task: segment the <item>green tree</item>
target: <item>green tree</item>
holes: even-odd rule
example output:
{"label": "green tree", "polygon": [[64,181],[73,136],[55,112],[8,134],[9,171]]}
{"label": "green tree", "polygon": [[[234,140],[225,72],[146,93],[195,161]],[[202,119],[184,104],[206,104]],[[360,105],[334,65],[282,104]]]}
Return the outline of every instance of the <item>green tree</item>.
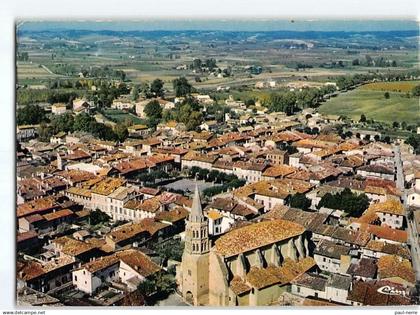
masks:
{"label": "green tree", "polygon": [[128,130],[126,124],[122,123],[117,123],[114,128],[114,132],[116,136],[116,139],[121,142],[125,141],[125,140],[128,136]]}
{"label": "green tree", "polygon": [[63,114],[54,116],[51,120],[51,126],[54,133],[57,133],[61,131],[68,132],[72,132],[74,127],[74,118],[72,114],[70,113],[65,113]]}
{"label": "green tree", "polygon": [[359,122],[363,123],[367,121],[366,117],[363,113],[360,118]]}
{"label": "green tree", "polygon": [[390,97],[390,93],[389,92],[385,92],[384,94],[384,98],[387,99],[391,98]]}
{"label": "green tree", "polygon": [[91,211],[89,215],[89,223],[92,225],[96,225],[101,223],[105,223],[109,222],[111,218],[107,214],[103,212],[98,209]]}
{"label": "green tree", "polygon": [[90,130],[90,124],[95,121],[93,117],[86,113],[82,113],[78,115],[77,115],[74,120],[73,129],[76,131],[80,131],[89,132]]}
{"label": "green tree", "polygon": [[42,122],[47,122],[46,114],[43,108],[38,105],[27,105],[22,108],[17,109],[17,115],[16,119],[17,125],[36,124],[38,124]]}
{"label": "green tree", "polygon": [[417,86],[413,87],[412,91],[412,95],[415,96],[420,96],[420,85],[415,85]]}
{"label": "green tree", "polygon": [[389,136],[385,136],[383,139],[383,143],[384,142],[388,144],[390,144],[391,140]]}
{"label": "green tree", "polygon": [[416,154],[420,154],[420,135],[418,134],[412,134],[404,141],[408,144],[412,146]]}
{"label": "green tree", "polygon": [[156,100],[151,100],[145,107],[144,112],[149,119],[156,119],[158,120],[162,118],[162,108],[158,101]]}
{"label": "green tree", "polygon": [[139,97],[139,87],[138,85],[134,85],[132,89],[132,94],[131,92],[132,99],[133,101],[137,101]]}
{"label": "green tree", "polygon": [[352,193],[349,188],[346,188],[340,193],[333,194],[329,193],[325,194],[321,199],[317,207],[319,209],[323,207],[342,210],[354,217],[360,217],[370,204],[369,199],[364,193],[360,194]]}
{"label": "green tree", "polygon": [[173,81],[173,86],[176,96],[179,97],[185,96],[189,95],[192,91],[192,87],[191,85],[185,77],[181,77],[174,80]]}
{"label": "green tree", "polygon": [[311,205],[311,200],[306,197],[305,194],[300,193],[296,193],[298,194],[293,195],[290,200],[290,206],[294,208],[298,208],[304,210],[308,210]]}
{"label": "green tree", "polygon": [[284,93],[274,93],[270,95],[268,103],[268,107],[271,112],[284,112],[288,115],[292,115],[297,109],[296,103],[297,99],[296,98],[296,94],[292,92],[286,92]]}
{"label": "green tree", "polygon": [[50,138],[53,134],[53,129],[48,125],[44,122],[42,122],[38,128],[37,133],[38,131],[39,140],[45,142],[49,142]]}
{"label": "green tree", "polygon": [[150,89],[151,93],[152,93],[157,97],[164,97],[164,92],[163,85],[164,85],[163,81],[159,79],[155,79],[151,84]]}
{"label": "green tree", "polygon": [[156,291],[156,285],[154,280],[151,280],[146,278],[146,279],[139,284],[137,288],[140,293],[144,296],[147,297]]}
{"label": "green tree", "polygon": [[201,123],[202,123],[203,117],[202,113],[201,112],[193,111],[190,116],[190,118],[185,125],[186,125],[187,130],[196,130]]}
{"label": "green tree", "polygon": [[171,120],[175,118],[173,116],[171,110],[167,109],[165,109],[164,111],[163,109],[162,116],[162,120],[166,122],[170,121]]}

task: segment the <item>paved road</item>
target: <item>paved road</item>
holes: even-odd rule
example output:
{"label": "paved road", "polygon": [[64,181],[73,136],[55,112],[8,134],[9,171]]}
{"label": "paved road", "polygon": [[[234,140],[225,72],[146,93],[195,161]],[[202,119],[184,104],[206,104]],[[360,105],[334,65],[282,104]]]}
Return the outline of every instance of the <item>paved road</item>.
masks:
{"label": "paved road", "polygon": [[[407,229],[408,235],[408,241],[410,245],[412,258],[413,267],[416,274],[416,279],[420,282],[420,249],[419,244],[415,235],[414,222],[408,219],[408,216],[407,221],[408,225]],[[407,207],[407,192],[405,188],[404,183],[403,164],[401,158],[401,153],[399,145],[394,145],[395,159],[395,163],[397,170],[397,175],[396,182],[397,188],[399,188],[403,193],[402,199],[405,207]]]}

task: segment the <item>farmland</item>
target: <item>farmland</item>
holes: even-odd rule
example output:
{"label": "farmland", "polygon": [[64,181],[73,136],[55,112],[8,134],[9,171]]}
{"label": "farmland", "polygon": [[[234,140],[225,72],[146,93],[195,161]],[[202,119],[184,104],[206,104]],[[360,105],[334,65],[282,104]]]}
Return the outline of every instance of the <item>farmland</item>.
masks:
{"label": "farmland", "polygon": [[[405,92],[390,92],[390,99],[385,99],[383,91],[371,90],[367,90],[365,86],[355,90],[340,94],[338,97],[329,100],[319,108],[320,113],[340,115],[346,116],[356,120],[358,120],[363,113],[369,119],[374,119],[375,121],[392,122],[394,121],[410,123],[418,123],[420,116],[419,97],[407,97]],[[395,87],[395,85],[391,85],[387,88]],[[400,84],[401,87],[401,82],[396,83]],[[402,86],[407,86],[407,84]]]}
{"label": "farmland", "polygon": [[103,110],[103,115],[104,113],[105,117],[116,123],[121,122],[125,122],[126,120],[130,120],[135,124],[145,124],[144,120],[143,120],[132,114],[121,110],[113,109],[105,109],[107,110]]}
{"label": "farmland", "polygon": [[420,84],[420,81],[416,80],[418,81],[413,81],[391,82],[376,82],[367,84],[362,86],[360,90],[371,91],[381,91],[386,92],[384,91],[393,92],[411,92],[412,90],[415,86]]}

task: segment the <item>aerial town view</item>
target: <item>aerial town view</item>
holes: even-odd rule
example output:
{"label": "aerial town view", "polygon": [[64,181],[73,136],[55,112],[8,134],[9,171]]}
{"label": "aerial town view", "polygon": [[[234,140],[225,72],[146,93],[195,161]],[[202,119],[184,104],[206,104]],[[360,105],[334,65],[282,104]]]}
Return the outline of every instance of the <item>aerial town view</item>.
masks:
{"label": "aerial town view", "polygon": [[404,306],[420,304],[420,101],[419,24],[414,20],[353,20],[343,21],[303,20],[182,20],[158,19],[142,21],[16,21],[16,302],[17,306],[211,306],[310,306]]}

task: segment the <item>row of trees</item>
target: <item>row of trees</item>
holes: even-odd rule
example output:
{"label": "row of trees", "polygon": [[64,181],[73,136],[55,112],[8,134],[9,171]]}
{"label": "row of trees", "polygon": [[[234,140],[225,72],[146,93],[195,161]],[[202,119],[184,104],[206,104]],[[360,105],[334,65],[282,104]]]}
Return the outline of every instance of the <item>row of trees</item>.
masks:
{"label": "row of trees", "polygon": [[189,67],[190,69],[198,71],[202,71],[202,68],[206,68],[211,72],[216,68],[217,68],[216,60],[212,58],[208,59],[207,58],[204,62],[200,59],[198,58],[193,60]]}
{"label": "row of trees", "polygon": [[27,105],[39,103],[47,103],[51,104],[60,102],[68,104],[75,98],[83,95],[82,91],[78,91],[72,90],[73,91],[65,90],[49,90],[45,89],[41,90],[29,89],[17,89],[17,105]]}
{"label": "row of trees", "polygon": [[156,180],[159,180],[166,179],[170,178],[170,175],[166,172],[162,170],[158,170],[147,173],[143,173],[136,176],[135,178],[140,181],[143,182],[144,185],[151,186],[155,186]]}
{"label": "row of trees", "polygon": [[365,83],[375,79],[379,81],[402,81],[408,79],[412,77],[416,77],[420,75],[420,70],[412,70],[414,71],[400,72],[392,72],[380,73],[378,72],[374,73],[372,72],[364,74],[356,74],[352,76],[339,76],[336,81],[338,89],[342,90],[351,88],[359,84]]}
{"label": "row of trees", "polygon": [[304,108],[308,108],[309,107],[313,108],[318,107],[323,100],[324,95],[335,92],[335,86],[325,86],[321,88],[306,88],[299,91],[286,91],[271,93],[269,97],[264,101],[264,105],[272,112],[284,112],[288,115],[291,115],[296,112]]}
{"label": "row of trees", "polygon": [[204,180],[210,182],[221,184],[221,185],[210,187],[203,190],[203,195],[209,197],[213,196],[233,188],[238,188],[245,185],[246,181],[238,178],[235,174],[228,174],[214,170],[209,171],[209,170],[201,168],[194,166],[189,171],[189,175],[200,180]]}
{"label": "row of trees", "polygon": [[89,133],[96,137],[104,140],[119,141],[124,141],[128,136],[127,126],[123,123],[119,123],[113,128],[104,124],[97,122],[94,117],[86,113],[80,114],[74,117],[71,113],[66,113],[61,115],[53,116],[49,125],[45,122],[41,123],[38,131],[40,140],[43,141],[48,141],[51,136],[59,132],[71,132],[80,131]]}
{"label": "row of trees", "polygon": [[360,60],[362,59],[357,58],[352,61],[352,65],[354,66],[365,65],[363,66],[388,67],[397,67],[397,63],[396,60],[391,60],[383,58],[385,57],[380,56],[375,59],[373,58],[369,55],[365,55],[365,60]]}
{"label": "row of trees", "polygon": [[342,192],[334,194],[328,193],[323,196],[317,206],[318,210],[323,207],[333,209],[343,210],[348,214],[353,217],[360,217],[363,213],[369,206],[369,199],[366,194],[362,193],[362,194],[353,193],[349,188],[345,188]]}

